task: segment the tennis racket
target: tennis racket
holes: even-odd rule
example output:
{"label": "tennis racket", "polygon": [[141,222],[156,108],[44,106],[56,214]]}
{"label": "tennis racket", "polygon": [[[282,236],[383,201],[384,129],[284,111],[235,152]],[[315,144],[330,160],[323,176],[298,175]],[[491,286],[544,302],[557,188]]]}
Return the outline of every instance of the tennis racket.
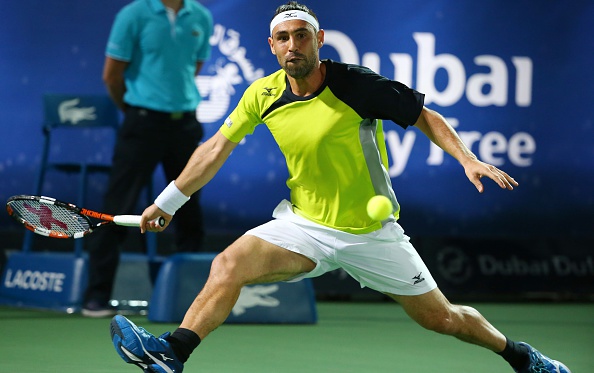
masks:
{"label": "tennis racket", "polygon": [[[83,208],[45,196],[18,195],[9,198],[6,205],[8,214],[31,231],[37,234],[53,238],[81,238],[101,227],[112,224],[134,227],[140,227],[141,215],[111,215]],[[162,227],[165,223],[165,219],[161,217],[156,219],[156,223]],[[91,218],[100,221],[94,223]]]}

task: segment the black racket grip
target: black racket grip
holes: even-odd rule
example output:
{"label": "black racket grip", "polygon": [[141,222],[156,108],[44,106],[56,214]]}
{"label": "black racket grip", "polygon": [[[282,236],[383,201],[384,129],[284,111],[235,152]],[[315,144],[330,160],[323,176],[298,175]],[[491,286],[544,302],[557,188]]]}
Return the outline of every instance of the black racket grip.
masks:
{"label": "black racket grip", "polygon": [[155,219],[155,223],[160,227],[163,227],[164,226],[166,222],[164,218],[162,217],[157,217],[159,218]]}

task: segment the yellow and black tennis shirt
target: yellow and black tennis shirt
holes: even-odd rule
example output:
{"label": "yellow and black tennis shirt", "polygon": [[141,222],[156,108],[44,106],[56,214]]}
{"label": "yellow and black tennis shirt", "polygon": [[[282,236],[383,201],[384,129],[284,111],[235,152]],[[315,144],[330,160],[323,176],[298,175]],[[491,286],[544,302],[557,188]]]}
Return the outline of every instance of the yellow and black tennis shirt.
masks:
{"label": "yellow and black tennis shirt", "polygon": [[322,86],[310,96],[300,97],[292,93],[285,72],[281,70],[255,81],[247,89],[237,106],[219,129],[230,141],[239,142],[248,134],[252,134],[256,126],[262,123],[267,126],[286,159],[289,175],[287,183],[295,213],[310,220],[329,227],[354,234],[363,234],[379,229],[381,224],[370,219],[366,212],[367,201],[376,194],[382,194],[390,197],[395,207],[394,216],[398,218],[400,209],[393,191],[388,171],[387,151],[383,133],[382,119],[390,120],[405,128],[416,123],[423,107],[424,95],[402,84],[379,75],[365,67],[328,60],[322,60],[326,67],[326,75]]}

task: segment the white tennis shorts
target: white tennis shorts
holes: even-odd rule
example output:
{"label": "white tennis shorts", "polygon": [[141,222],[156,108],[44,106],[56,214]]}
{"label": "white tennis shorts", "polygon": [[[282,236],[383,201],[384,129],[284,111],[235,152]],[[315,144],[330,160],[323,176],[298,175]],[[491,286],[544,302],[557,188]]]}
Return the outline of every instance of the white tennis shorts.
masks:
{"label": "white tennis shorts", "polygon": [[437,285],[428,269],[399,224],[395,221],[387,221],[382,229],[366,234],[351,234],[317,224],[295,214],[289,201],[283,200],[274,210],[273,215],[275,219],[248,231],[244,234],[258,237],[266,241],[309,258],[317,264],[311,272],[302,274],[291,279],[290,282],[298,281],[304,278],[313,278],[333,270],[341,268],[360,283],[361,287],[368,287],[380,292],[401,295],[420,295],[435,289]]}

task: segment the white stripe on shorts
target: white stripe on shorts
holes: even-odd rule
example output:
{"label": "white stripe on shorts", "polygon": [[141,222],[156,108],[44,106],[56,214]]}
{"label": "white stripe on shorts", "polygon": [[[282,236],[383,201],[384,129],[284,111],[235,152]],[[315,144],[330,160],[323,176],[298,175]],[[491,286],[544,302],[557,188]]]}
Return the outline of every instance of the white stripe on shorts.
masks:
{"label": "white stripe on shorts", "polygon": [[319,276],[329,271],[341,268],[360,283],[361,287],[367,287],[381,292],[402,295],[420,295],[435,289],[437,285],[425,264],[398,223],[394,221],[387,222],[382,229],[366,234],[358,235],[344,232],[317,224],[293,213],[290,201],[284,200],[274,210],[273,215],[275,219],[248,231],[244,234],[254,236],[291,251],[301,254],[315,261],[316,267],[311,272],[300,275],[289,281],[295,281]]}

